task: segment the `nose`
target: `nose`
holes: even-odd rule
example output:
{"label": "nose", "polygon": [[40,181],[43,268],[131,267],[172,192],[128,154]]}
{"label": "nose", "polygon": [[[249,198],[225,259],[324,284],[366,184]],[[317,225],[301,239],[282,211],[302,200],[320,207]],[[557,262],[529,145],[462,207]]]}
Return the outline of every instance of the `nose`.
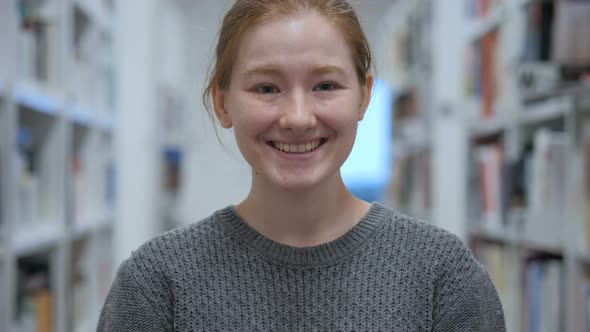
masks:
{"label": "nose", "polygon": [[285,105],[282,106],[283,111],[279,123],[280,129],[289,129],[293,131],[304,131],[316,126],[317,121],[312,103],[311,104],[303,91],[298,91],[293,93],[287,98],[285,100]]}

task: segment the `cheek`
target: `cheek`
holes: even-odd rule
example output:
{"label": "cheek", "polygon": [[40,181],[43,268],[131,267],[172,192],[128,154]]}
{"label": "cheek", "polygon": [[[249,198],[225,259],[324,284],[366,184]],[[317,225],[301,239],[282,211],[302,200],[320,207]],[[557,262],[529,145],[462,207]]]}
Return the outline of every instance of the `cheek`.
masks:
{"label": "cheek", "polygon": [[330,127],[337,132],[338,135],[347,136],[355,134],[358,123],[358,110],[354,109],[349,106],[347,107],[341,104],[341,107],[332,107],[329,109],[325,109],[318,113],[318,118],[325,123]]}
{"label": "cheek", "polygon": [[322,101],[318,102],[316,105],[318,112],[322,117],[331,118],[330,122],[339,127],[349,127],[357,124],[361,110],[361,103],[360,96],[352,93],[346,93],[332,100]]}
{"label": "cheek", "polygon": [[272,125],[273,121],[276,121],[275,116],[278,113],[272,107],[268,107],[268,105],[262,105],[257,101],[242,95],[240,99],[239,93],[237,97],[232,99],[231,103],[228,104],[229,111],[232,118],[235,134],[241,136],[246,135],[250,136],[260,134]]}

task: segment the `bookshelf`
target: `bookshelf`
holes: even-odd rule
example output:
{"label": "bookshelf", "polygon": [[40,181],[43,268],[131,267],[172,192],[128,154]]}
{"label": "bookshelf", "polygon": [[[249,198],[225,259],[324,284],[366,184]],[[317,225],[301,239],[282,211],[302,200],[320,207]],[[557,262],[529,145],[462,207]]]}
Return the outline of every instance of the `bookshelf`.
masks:
{"label": "bookshelf", "polygon": [[[156,115],[158,124],[156,129],[159,153],[159,176],[161,180],[158,188],[159,214],[165,230],[170,230],[186,223],[180,213],[180,198],[187,182],[186,175],[186,163],[188,151],[191,147],[189,124],[193,119],[192,111],[188,105],[188,98],[194,91],[192,83],[187,84],[183,82],[192,82],[192,78],[187,79],[187,70],[193,58],[189,56],[189,51],[186,40],[186,24],[187,20],[184,13],[194,10],[185,8],[180,2],[173,2],[166,4],[162,2],[156,5],[156,9],[159,14],[159,28],[154,33],[154,39],[158,41],[158,45],[153,53],[154,69]],[[205,5],[198,5],[200,9]]]}
{"label": "bookshelf", "polygon": [[113,57],[114,37],[112,29],[114,13],[113,1],[95,0],[10,0],[0,4],[0,68],[0,330],[18,332],[41,331],[91,331],[95,329],[98,313],[112,279],[112,246],[115,190],[114,140],[113,131],[116,123]]}
{"label": "bookshelf", "polygon": [[396,2],[385,16],[380,43],[383,50],[384,58],[391,59],[390,66],[385,66],[384,71],[379,74],[389,81],[394,91],[394,106],[392,138],[392,156],[395,167],[392,174],[390,187],[386,195],[387,203],[399,210],[427,220],[431,220],[431,185],[430,181],[431,165],[430,125],[431,117],[428,111],[430,100],[431,60],[428,50],[430,27],[427,23],[430,18],[431,6],[429,2],[420,0],[411,2],[403,1]]}
{"label": "bookshelf", "polygon": [[[410,193],[420,191],[430,199],[430,220],[456,233],[468,243],[479,260],[487,267],[503,301],[508,331],[590,331],[590,227],[589,218],[590,142],[590,43],[575,37],[590,27],[590,4],[585,2],[513,0],[456,0],[441,4],[436,1],[423,0],[409,4],[395,4],[387,18],[384,41],[394,49],[409,44],[428,45],[417,58],[430,58],[426,66],[428,75],[417,74],[415,61],[399,61],[391,51],[383,55],[392,59],[387,74],[392,82],[410,82],[396,85],[403,99],[394,106],[404,109],[411,103],[413,117],[399,122],[398,133],[415,132],[414,128],[421,126],[430,134],[414,144],[404,136],[394,137],[394,153],[417,156],[429,150],[431,168],[426,187],[418,181],[392,182],[392,188]],[[422,206],[400,203],[394,195],[392,205],[420,217],[424,215]],[[414,100],[408,102],[407,89],[426,79],[421,91],[431,89],[428,93],[412,91]],[[409,21],[420,27],[408,32],[399,21]],[[413,40],[400,45],[396,34]],[[400,169],[408,168],[405,161],[393,165]]]}

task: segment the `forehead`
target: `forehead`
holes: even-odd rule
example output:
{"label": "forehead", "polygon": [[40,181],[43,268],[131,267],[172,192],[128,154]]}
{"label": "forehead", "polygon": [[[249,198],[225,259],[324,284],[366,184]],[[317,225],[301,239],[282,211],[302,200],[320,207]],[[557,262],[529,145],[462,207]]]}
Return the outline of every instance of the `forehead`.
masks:
{"label": "forehead", "polygon": [[295,16],[282,16],[259,24],[248,30],[243,36],[240,42],[234,66],[234,70],[238,73],[244,73],[260,67],[272,66],[295,71],[307,70],[311,67],[323,67],[330,66],[339,67],[348,72],[355,73],[351,50],[343,32],[339,30],[338,26],[330,22],[323,16],[314,12],[308,12]]}

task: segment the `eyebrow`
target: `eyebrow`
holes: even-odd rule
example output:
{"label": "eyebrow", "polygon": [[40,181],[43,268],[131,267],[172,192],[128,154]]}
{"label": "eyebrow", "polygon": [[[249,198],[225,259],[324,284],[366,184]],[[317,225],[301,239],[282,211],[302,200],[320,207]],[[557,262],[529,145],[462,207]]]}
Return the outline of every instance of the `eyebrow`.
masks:
{"label": "eyebrow", "polygon": [[[244,72],[243,76],[245,77],[258,74],[266,74],[270,75],[275,74],[281,74],[281,70],[280,70],[279,66],[271,65],[263,66],[255,67]],[[325,65],[321,66],[317,66],[312,69],[311,73],[316,75],[323,74],[333,73],[334,72],[341,75],[345,75],[346,71],[342,68],[338,66],[332,65]]]}

